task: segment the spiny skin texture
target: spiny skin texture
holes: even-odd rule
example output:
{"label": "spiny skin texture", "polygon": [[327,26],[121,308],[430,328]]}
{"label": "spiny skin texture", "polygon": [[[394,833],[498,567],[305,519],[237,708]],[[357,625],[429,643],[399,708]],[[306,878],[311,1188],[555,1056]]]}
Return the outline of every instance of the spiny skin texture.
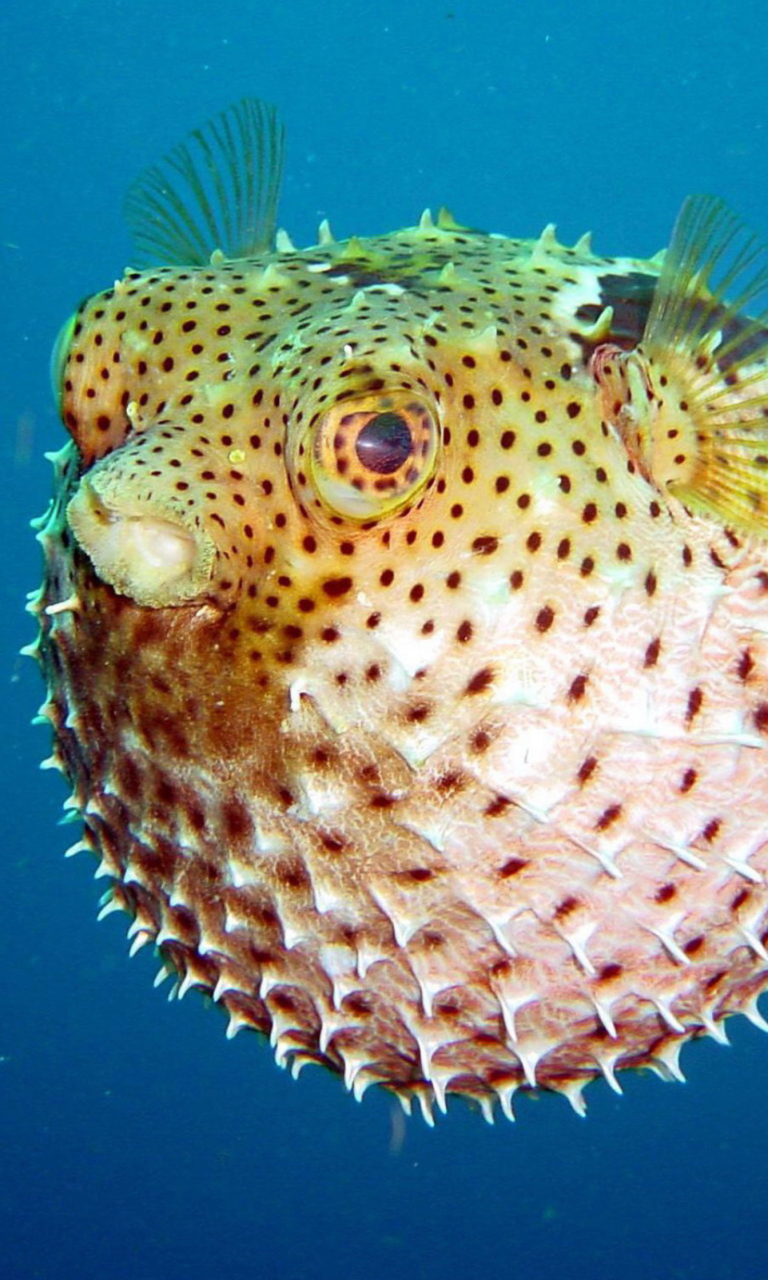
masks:
{"label": "spiny skin texture", "polygon": [[[624,1066],[652,1066],[674,1076],[680,1046],[738,1010],[753,1014],[767,980],[768,550],[690,512],[638,468],[605,416],[592,356],[603,343],[629,349],[639,341],[659,267],[646,261],[596,258],[587,248],[486,236],[448,225],[202,267],[133,273],[80,309],[64,369],[62,415],[76,441],[58,457],[56,498],[41,535],[48,567],[36,608],[55,744],[91,847],[114,882],[110,902],[132,914],[135,945],[153,941],[182,984],[211,991],[231,1020],[268,1033],[280,1062],[318,1061],[339,1071],[357,1094],[376,1081],[429,1108],[452,1091],[508,1110],[517,1087],[562,1090],[578,1108],[585,1083]],[[365,468],[354,432],[384,415],[389,437],[370,437],[374,468]],[[403,420],[424,444],[395,474]],[[158,538],[160,571],[131,548]]]}

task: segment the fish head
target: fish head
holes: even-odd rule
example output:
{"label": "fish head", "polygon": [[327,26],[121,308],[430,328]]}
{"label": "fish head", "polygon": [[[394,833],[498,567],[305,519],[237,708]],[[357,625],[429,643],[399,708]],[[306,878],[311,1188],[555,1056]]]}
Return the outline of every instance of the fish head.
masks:
{"label": "fish head", "polygon": [[[621,455],[622,441],[601,439],[600,398],[581,348],[551,304],[559,285],[556,259],[532,292],[524,271],[536,246],[427,226],[364,247],[358,243],[190,271],[129,272],[115,288],[88,302],[67,330],[61,360],[61,412],[79,448],[83,478],[70,506],[71,525],[105,581],[143,606],[264,598],[286,574],[292,581],[288,599],[281,590],[281,609],[295,612],[329,595],[322,583],[354,577],[355,591],[381,592],[395,554],[401,579],[429,555],[431,576],[448,576],[471,564],[476,590],[502,573],[487,566],[495,549],[518,541],[533,512],[546,519],[549,535],[567,525],[599,484],[579,460],[588,447]],[[508,291],[518,281],[514,309]]]}

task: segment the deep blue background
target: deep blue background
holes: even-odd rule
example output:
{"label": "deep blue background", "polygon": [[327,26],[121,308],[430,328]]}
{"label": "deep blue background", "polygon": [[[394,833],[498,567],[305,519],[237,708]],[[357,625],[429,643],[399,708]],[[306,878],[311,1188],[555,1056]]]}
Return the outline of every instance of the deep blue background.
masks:
{"label": "deep blue background", "polygon": [[692,1082],[682,1087],[631,1077],[621,1100],[600,1083],[589,1090],[590,1116],[582,1122],[557,1098],[523,1103],[518,1124],[489,1127],[458,1103],[432,1133],[417,1119],[402,1127],[388,1099],[371,1093],[358,1107],[335,1080],[311,1069],[294,1085],[252,1036],[225,1042],[222,1021],[194,996],[170,1005],[151,988],[152,956],[127,961],[123,916],[94,921],[98,892],[88,860],[60,858],[77,829],[56,827],[65,792],[58,778],[35,768],[47,748],[44,731],[26,726],[43,693],[33,666],[15,653],[33,633],[20,602],[40,573],[27,519],[44,507],[51,480],[41,454],[62,441],[48,391],[48,355],[55,331],[82,295],[111,283],[129,256],[119,208],[128,181],[193,126],[247,91],[278,103],[290,127],[288,169],[281,219],[299,242],[311,239],[318,219],[328,214],[338,235],[382,231],[415,220],[423,205],[446,203],[473,225],[528,236],[554,218],[566,240],[591,225],[604,252],[650,254],[664,243],[679,202],[687,191],[713,190],[727,197],[765,237],[768,232],[768,44],[764,2],[646,0],[633,6],[569,0],[405,2],[196,0],[39,0],[34,6],[4,5],[0,19],[0,251],[2,255],[0,605],[3,836],[0,869],[0,1276],[15,1280],[227,1280],[231,1277],[445,1280],[482,1276],[569,1280],[751,1280],[766,1274],[768,1040],[746,1025],[734,1025],[732,1050],[702,1043],[683,1052]]}

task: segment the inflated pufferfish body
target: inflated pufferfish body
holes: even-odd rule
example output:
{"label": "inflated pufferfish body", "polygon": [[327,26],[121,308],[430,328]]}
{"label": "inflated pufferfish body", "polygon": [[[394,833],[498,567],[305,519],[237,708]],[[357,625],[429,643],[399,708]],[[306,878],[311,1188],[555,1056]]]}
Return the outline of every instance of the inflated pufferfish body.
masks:
{"label": "inflated pufferfish body", "polygon": [[[597,258],[585,240],[564,248],[549,227],[536,242],[468,231],[446,214],[392,235],[336,243],[324,224],[317,245],[300,251],[273,229],[283,137],[271,110],[247,101],[199,132],[141,181],[128,202],[139,245],[168,265],[135,271],[84,303],[61,337],[55,360],[63,418],[74,440],[56,459],[56,498],[39,534],[46,553],[45,585],[33,601],[56,750],[102,874],[113,878],[104,909],[128,911],[134,948],[152,941],[181,986],[206,989],[228,1011],[230,1031],[250,1025],[269,1035],[279,1061],[334,1067],[358,1097],[374,1081],[430,1110],[452,1091],[510,1111],[518,1087],[562,1091],[579,1110],[587,1081],[635,1065],[676,1076],[680,1046],[739,1010],[760,1023],[756,999],[768,982],[768,515],[768,344],[763,322],[743,318],[764,282],[753,244],[723,206],[705,197],[687,202],[664,259]],[[191,207],[172,182],[191,188]]]}

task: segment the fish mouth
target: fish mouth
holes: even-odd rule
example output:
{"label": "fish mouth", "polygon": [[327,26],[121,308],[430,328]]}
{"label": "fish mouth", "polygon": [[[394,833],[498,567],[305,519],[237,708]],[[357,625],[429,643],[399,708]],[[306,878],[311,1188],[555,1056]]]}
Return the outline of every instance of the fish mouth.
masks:
{"label": "fish mouth", "polygon": [[203,594],[211,579],[215,553],[213,541],[190,519],[185,519],[156,501],[124,498],[114,491],[114,479],[105,471],[96,470],[83,478],[67,509],[69,525],[100,579],[141,606],[157,608],[190,603]]}

